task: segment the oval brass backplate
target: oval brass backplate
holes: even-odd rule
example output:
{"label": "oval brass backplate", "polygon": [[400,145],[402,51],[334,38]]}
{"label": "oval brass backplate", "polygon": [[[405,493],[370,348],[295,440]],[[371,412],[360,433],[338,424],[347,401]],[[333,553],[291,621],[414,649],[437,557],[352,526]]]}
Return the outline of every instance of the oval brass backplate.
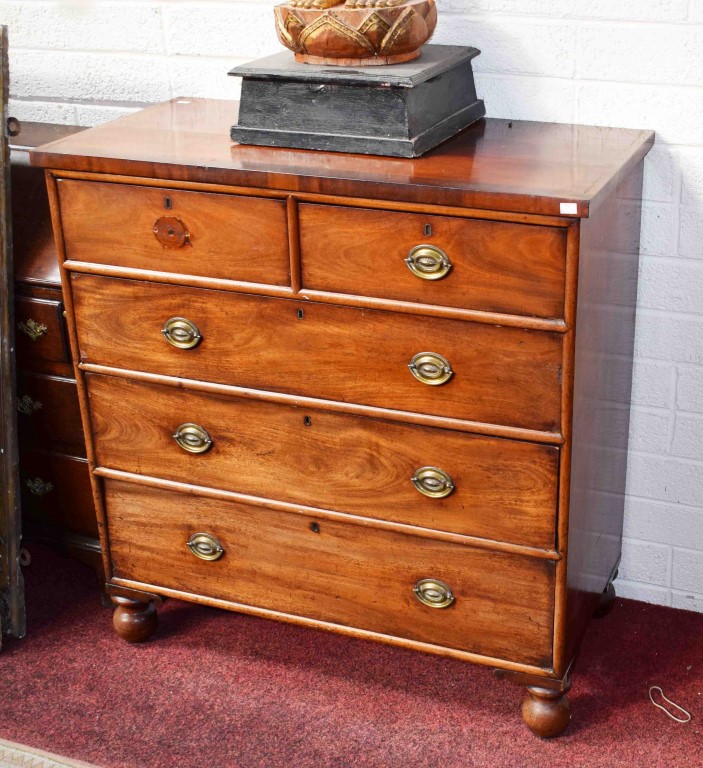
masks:
{"label": "oval brass backplate", "polygon": [[425,245],[417,245],[410,251],[407,257],[404,261],[413,274],[422,279],[431,281],[438,280],[444,277],[448,274],[452,267],[451,261],[445,252],[441,249],[433,245]]}
{"label": "oval brass backplate", "polygon": [[205,429],[198,425],[193,423],[184,423],[179,426],[173,436],[178,445],[184,450],[188,452],[197,454],[204,453],[212,447],[212,440],[209,434]]}
{"label": "oval brass backplate", "polygon": [[414,594],[421,603],[433,608],[447,608],[455,602],[455,598],[449,586],[440,580],[429,578],[419,580],[413,589]]}
{"label": "oval brass backplate", "polygon": [[182,349],[190,349],[198,345],[202,338],[198,328],[192,321],[182,317],[172,317],[166,321],[161,332],[165,339],[173,346]]}
{"label": "oval brass backplate", "polygon": [[164,248],[173,249],[177,249],[186,245],[189,241],[190,236],[186,225],[180,220],[174,217],[160,217],[155,223],[152,230],[157,240]]}
{"label": "oval brass backplate", "polygon": [[187,543],[189,550],[197,557],[203,560],[210,561],[218,560],[224,554],[224,550],[218,539],[211,534],[200,532],[191,535]]}
{"label": "oval brass backplate", "polygon": [[408,366],[413,376],[420,382],[433,386],[441,385],[447,382],[453,375],[453,371],[448,360],[441,355],[431,352],[422,352],[415,355]]}
{"label": "oval brass backplate", "polygon": [[411,479],[416,489],[424,495],[433,498],[443,498],[451,494],[454,490],[454,486],[450,475],[440,468],[427,466],[420,468],[414,473]]}

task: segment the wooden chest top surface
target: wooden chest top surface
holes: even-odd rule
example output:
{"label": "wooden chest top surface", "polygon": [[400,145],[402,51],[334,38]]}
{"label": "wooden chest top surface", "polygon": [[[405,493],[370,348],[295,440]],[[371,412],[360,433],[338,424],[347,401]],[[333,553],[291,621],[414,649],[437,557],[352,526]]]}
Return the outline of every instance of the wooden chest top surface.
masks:
{"label": "wooden chest top surface", "polygon": [[652,131],[493,119],[483,119],[423,157],[414,160],[238,145],[231,142],[228,129],[237,119],[238,101],[178,98],[76,135],[60,139],[31,152],[33,164],[57,170],[83,171],[326,194],[548,215],[562,215],[561,203],[575,203],[575,216],[588,217],[590,204],[619,182],[645,155],[655,139]]}

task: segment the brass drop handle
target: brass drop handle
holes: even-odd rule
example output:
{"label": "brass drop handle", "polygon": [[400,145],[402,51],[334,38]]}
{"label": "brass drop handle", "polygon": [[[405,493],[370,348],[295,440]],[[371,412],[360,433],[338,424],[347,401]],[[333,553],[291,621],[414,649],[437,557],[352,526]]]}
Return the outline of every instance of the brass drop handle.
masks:
{"label": "brass drop handle", "polygon": [[190,349],[196,347],[200,342],[202,337],[197,326],[191,321],[182,317],[172,317],[166,321],[161,331],[165,339],[173,346],[182,349]]}
{"label": "brass drop handle", "polygon": [[443,498],[451,494],[455,487],[449,474],[439,468],[428,466],[417,469],[411,479],[413,484],[418,491],[424,495],[431,498]]}
{"label": "brass drop handle", "polygon": [[43,405],[40,401],[34,401],[29,395],[25,395],[18,399],[17,406],[18,412],[24,415],[31,416],[36,411],[42,409]]}
{"label": "brass drop handle", "polygon": [[438,280],[446,276],[452,268],[451,262],[447,254],[441,249],[436,246],[424,244],[413,247],[404,261],[412,273],[421,279],[431,281]]}
{"label": "brass drop handle", "polygon": [[455,598],[450,587],[445,583],[437,579],[430,578],[426,578],[418,581],[414,587],[413,591],[418,600],[425,605],[434,608],[447,608],[455,602]]}
{"label": "brass drop handle", "polygon": [[453,371],[449,362],[446,358],[439,354],[431,352],[422,352],[415,355],[408,366],[412,374],[418,381],[431,386],[437,386],[446,383],[453,375]]}
{"label": "brass drop handle", "polygon": [[207,452],[212,446],[213,442],[209,434],[205,429],[198,425],[193,423],[184,423],[177,428],[173,436],[178,445],[184,450],[190,453],[199,454]]}
{"label": "brass drop handle", "polygon": [[32,494],[39,497],[45,496],[52,491],[54,487],[52,483],[44,480],[38,477],[31,479],[27,479],[26,484],[27,487]]}
{"label": "brass drop handle", "polygon": [[32,341],[36,341],[44,335],[48,333],[48,329],[45,324],[39,323],[30,318],[26,321],[19,321],[17,324],[18,329],[29,337]]}
{"label": "brass drop handle", "polygon": [[224,550],[218,539],[214,536],[208,533],[201,532],[192,534],[187,542],[187,546],[191,553],[200,559],[208,561],[214,561],[219,559],[224,555]]}

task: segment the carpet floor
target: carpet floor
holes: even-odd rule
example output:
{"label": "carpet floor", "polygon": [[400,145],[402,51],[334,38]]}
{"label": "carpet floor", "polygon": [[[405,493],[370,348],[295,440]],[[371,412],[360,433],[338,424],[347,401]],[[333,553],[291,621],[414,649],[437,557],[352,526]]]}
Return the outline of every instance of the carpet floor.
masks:
{"label": "carpet floor", "polygon": [[[160,611],[161,625],[152,642],[130,647],[113,634],[109,610],[102,607],[91,570],[41,547],[31,547],[33,563],[26,571],[29,634],[23,641],[8,640],[0,654],[0,737],[110,768],[474,768],[564,768],[682,768],[703,766],[703,615],[618,599],[612,614],[590,625],[571,693],[573,720],[561,739],[539,741],[524,728],[518,711],[523,691],[514,684],[494,679],[489,670],[464,663],[219,610],[170,601]],[[689,724],[674,723],[648,701],[648,686],[660,685],[669,697],[687,708],[694,716]]]}

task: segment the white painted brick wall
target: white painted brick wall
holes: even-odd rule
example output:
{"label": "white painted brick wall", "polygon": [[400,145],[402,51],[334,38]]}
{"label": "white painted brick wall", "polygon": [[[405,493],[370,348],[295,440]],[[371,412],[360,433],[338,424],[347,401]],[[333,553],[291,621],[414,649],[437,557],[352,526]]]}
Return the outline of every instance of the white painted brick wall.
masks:
{"label": "white painted brick wall", "polygon": [[[618,590],[623,595],[703,612],[703,0],[437,0],[441,16],[434,42],[478,45],[484,51],[476,63],[478,88],[491,116],[655,129],[658,141],[646,162],[640,289],[623,562]],[[120,0],[0,0],[0,21],[10,27],[12,112],[21,120],[42,120],[93,125],[151,103],[179,95],[236,98],[239,84],[225,74],[235,64],[279,50],[272,23],[272,2],[261,0]]]}

